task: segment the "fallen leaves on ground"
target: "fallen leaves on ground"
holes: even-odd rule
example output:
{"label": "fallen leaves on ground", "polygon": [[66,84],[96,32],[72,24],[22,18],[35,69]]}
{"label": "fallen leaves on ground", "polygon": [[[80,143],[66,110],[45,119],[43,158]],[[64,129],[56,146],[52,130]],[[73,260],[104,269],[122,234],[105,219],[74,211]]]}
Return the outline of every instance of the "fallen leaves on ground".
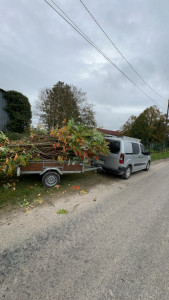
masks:
{"label": "fallen leaves on ground", "polygon": [[60,188],[60,185],[56,185],[55,188],[58,189]]}
{"label": "fallen leaves on ground", "polygon": [[30,205],[29,200],[28,202],[25,198],[23,201],[24,202],[17,203],[22,207],[28,207]]}
{"label": "fallen leaves on ground", "polygon": [[74,211],[79,205],[80,204],[76,204],[73,208]]}
{"label": "fallen leaves on ground", "polygon": [[80,190],[80,186],[76,185],[78,186],[75,186],[71,189],[76,190]]}
{"label": "fallen leaves on ground", "polygon": [[33,201],[36,202],[40,203],[38,204],[43,204],[44,200],[41,198],[37,198]]}
{"label": "fallen leaves on ground", "polygon": [[25,213],[26,214],[30,213],[29,212],[29,208],[26,208]]}
{"label": "fallen leaves on ground", "polygon": [[80,194],[81,193],[82,194],[86,194],[89,193],[85,190],[81,190]]}
{"label": "fallen leaves on ground", "polygon": [[15,182],[11,182],[13,183],[9,183],[3,184],[3,187],[6,191],[8,189],[14,191],[16,190],[16,186],[15,188],[16,184]]}
{"label": "fallen leaves on ground", "polygon": [[68,214],[68,211],[64,209],[59,209],[61,210],[57,211],[57,214],[60,214],[58,215],[63,214]]}

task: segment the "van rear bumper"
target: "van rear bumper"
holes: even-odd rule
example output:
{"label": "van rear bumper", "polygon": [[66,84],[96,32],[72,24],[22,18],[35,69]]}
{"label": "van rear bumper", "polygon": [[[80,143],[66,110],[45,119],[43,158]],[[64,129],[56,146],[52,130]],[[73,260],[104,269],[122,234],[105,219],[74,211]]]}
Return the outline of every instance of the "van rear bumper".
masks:
{"label": "van rear bumper", "polygon": [[108,167],[103,167],[102,166],[103,170],[110,172],[114,174],[121,175],[125,172],[126,168],[124,167],[119,167],[118,169],[106,168]]}
{"label": "van rear bumper", "polygon": [[113,173],[114,174],[121,175],[125,172],[126,168],[125,167],[121,167],[121,166],[117,169],[110,168],[106,167],[103,165],[95,163],[91,164],[94,166],[95,166],[99,167],[98,166],[102,167],[103,170],[109,172]]}

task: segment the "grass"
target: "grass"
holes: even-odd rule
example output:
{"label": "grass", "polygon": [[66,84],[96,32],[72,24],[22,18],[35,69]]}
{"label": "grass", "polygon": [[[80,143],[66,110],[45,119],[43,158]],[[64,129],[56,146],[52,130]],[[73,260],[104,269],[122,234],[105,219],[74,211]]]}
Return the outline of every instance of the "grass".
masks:
{"label": "grass", "polygon": [[64,209],[61,209],[56,213],[60,215],[61,214],[68,214],[68,211]]}
{"label": "grass", "polygon": [[[82,174],[76,174],[64,175],[61,179],[61,185],[54,188],[45,188],[42,184],[41,180],[41,176],[37,175],[23,175],[19,177],[14,176],[12,177],[7,177],[0,171],[0,209],[6,206],[10,205],[14,206],[15,205],[22,207],[26,207],[30,205],[35,205],[43,202],[43,197],[46,201],[50,201],[51,196],[61,197],[65,194],[70,194],[80,192],[88,189],[95,184],[100,183],[101,177],[102,175],[95,173],[91,172],[87,172]],[[81,186],[79,191],[73,189],[74,186]],[[103,181],[106,181],[106,179],[103,178]]]}
{"label": "grass", "polygon": [[157,153],[151,153],[151,161],[155,161],[156,160],[169,158],[169,152],[165,152],[163,153],[159,152]]}

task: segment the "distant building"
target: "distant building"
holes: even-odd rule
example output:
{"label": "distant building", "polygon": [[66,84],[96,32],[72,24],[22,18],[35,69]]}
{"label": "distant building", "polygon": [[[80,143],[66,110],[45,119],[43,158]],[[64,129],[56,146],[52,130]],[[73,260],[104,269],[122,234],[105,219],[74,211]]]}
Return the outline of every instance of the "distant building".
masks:
{"label": "distant building", "polygon": [[2,89],[0,89],[0,131],[6,132],[7,130],[7,123],[9,122],[9,118],[8,114],[5,109],[7,103],[6,102],[5,98],[3,97],[4,93],[7,93]]}
{"label": "distant building", "polygon": [[98,128],[98,131],[104,134],[105,135],[122,136],[123,135],[121,131],[115,131],[104,129]]}

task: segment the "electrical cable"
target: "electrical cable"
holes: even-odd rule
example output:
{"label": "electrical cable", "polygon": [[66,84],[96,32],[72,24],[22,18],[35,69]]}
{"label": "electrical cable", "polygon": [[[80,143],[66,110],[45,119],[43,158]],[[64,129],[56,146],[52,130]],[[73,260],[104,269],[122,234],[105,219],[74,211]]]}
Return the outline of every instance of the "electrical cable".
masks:
{"label": "electrical cable", "polygon": [[168,101],[167,99],[162,96],[151,87],[139,74],[131,64],[125,57],[122,53],[114,43],[104,30],[92,14],[83,2],[84,1],[80,0],[81,3],[86,10],[98,26],[110,42],[114,47],[127,63],[137,75],[148,87],[160,97],[164,100]]}
{"label": "electrical cable", "polygon": [[[74,29],[92,46],[94,48],[110,63],[122,74],[135,86],[147,97],[158,106],[164,110],[164,108],[162,107],[152,98],[138,86],[134,83],[135,82],[131,79],[122,71],[113,63],[111,59],[106,56],[104,52],[88,38],[82,31],[83,30],[78,29],[79,27],[68,17],[69,19],[69,21],[58,11],[46,0],[42,0],[45,2],[63,19]],[[61,11],[63,12],[56,3],[52,0],[51,0],[60,10]],[[63,14],[66,16],[67,16],[65,13]],[[73,23],[75,25],[72,25]],[[71,23],[72,21],[72,24]]]}

